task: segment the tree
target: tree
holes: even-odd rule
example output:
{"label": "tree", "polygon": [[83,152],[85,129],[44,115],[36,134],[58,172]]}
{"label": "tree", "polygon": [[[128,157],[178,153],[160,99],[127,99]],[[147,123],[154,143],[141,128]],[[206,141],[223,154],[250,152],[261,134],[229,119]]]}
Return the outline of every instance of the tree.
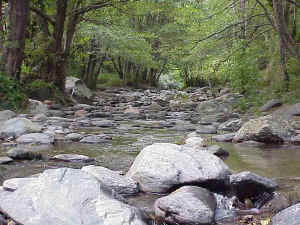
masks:
{"label": "tree", "polygon": [[[26,29],[28,24],[30,0],[21,0],[23,1],[15,0],[9,0],[8,3],[8,31],[4,46],[2,46],[2,54],[1,58],[2,62],[1,69],[4,72],[8,75],[17,79],[18,80],[20,76],[21,68],[22,63],[24,58],[24,51],[25,43]],[[1,28],[0,32],[3,33],[2,26],[1,24]],[[1,11],[2,9],[2,0],[1,2]],[[0,18],[2,21],[2,13]]]}

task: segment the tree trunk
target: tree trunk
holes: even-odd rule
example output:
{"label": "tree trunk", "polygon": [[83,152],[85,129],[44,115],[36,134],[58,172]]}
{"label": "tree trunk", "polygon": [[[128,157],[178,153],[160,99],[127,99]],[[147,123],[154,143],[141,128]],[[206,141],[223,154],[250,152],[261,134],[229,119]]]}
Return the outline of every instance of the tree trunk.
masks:
{"label": "tree trunk", "polygon": [[8,31],[6,43],[6,47],[3,48],[2,60],[4,64],[4,68],[2,68],[6,74],[15,78],[18,80],[20,76],[21,68],[22,63],[24,58],[24,53],[25,41],[26,29],[28,24],[29,12],[29,8],[30,0],[9,0],[8,3]]}
{"label": "tree trunk", "polygon": [[2,12],[2,8],[3,2],[4,1],[0,0],[0,56],[2,51],[3,46],[4,36],[3,30],[3,26],[2,22],[3,20],[2,16],[3,18]]}

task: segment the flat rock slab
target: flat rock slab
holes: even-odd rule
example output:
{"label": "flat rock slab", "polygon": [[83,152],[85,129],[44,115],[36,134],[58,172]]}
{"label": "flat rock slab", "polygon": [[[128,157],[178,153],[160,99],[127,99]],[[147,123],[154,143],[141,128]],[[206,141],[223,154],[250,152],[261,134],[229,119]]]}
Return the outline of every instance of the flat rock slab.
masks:
{"label": "flat rock slab", "polygon": [[92,176],[78,169],[60,168],[61,169],[46,170],[37,178],[35,182],[30,182],[20,187],[14,192],[0,190],[0,210],[18,223],[29,225],[51,225],[55,224],[64,225],[128,225],[146,225],[141,218],[140,212],[135,208],[127,205],[113,198],[103,191],[99,182]]}
{"label": "flat rock slab", "polygon": [[90,165],[92,166],[87,166],[82,168],[82,170],[88,173],[93,176],[98,180],[104,185],[110,189],[111,189],[115,190],[118,194],[125,195],[133,195],[138,193],[139,189],[137,184],[134,180],[124,176],[121,176],[118,172],[110,170],[106,168],[98,166],[94,166]]}
{"label": "flat rock slab", "polygon": [[8,157],[0,157],[0,166],[2,164],[6,164],[11,162],[14,160],[12,158]]}
{"label": "flat rock slab", "polygon": [[56,155],[50,159],[54,160],[58,160],[68,162],[90,162],[95,160],[89,157],[84,155],[74,154],[58,154],[60,155]]}
{"label": "flat rock slab", "polygon": [[213,224],[214,220],[215,210],[217,205],[215,197],[212,193],[205,189],[200,187],[192,186],[184,186],[165,197],[156,200],[155,205],[155,215],[157,220],[166,222],[172,224],[188,225],[192,224],[203,225]]}
{"label": "flat rock slab", "polygon": [[271,220],[271,221],[270,225],[299,225],[300,223],[300,203],[296,204],[283,210],[274,216]]}
{"label": "flat rock slab", "polygon": [[54,136],[49,134],[39,133],[31,133],[29,134],[25,134],[16,139],[17,143],[22,144],[26,144],[30,143],[35,144],[50,144],[54,143]]}
{"label": "flat rock slab", "polygon": [[137,181],[141,190],[145,192],[149,192],[166,193],[172,188],[189,183],[197,184],[205,186],[207,188],[216,190],[220,188],[224,188],[224,183],[228,180],[231,173],[229,169],[222,160],[212,154],[205,152],[183,147],[175,144],[161,143],[154,144],[143,149],[136,158],[132,166],[128,172],[127,176]]}
{"label": "flat rock slab", "polygon": [[3,188],[8,191],[14,191],[21,187],[22,187],[27,184],[29,183],[36,182],[37,180],[37,178],[33,178],[29,177],[30,178],[14,178],[6,180],[3,183]]}
{"label": "flat rock slab", "polygon": [[244,171],[230,176],[230,185],[234,192],[240,200],[245,200],[243,199],[254,197],[264,192],[273,192],[276,188],[278,186],[277,183],[265,177],[260,176],[256,174],[252,173],[248,171]]}

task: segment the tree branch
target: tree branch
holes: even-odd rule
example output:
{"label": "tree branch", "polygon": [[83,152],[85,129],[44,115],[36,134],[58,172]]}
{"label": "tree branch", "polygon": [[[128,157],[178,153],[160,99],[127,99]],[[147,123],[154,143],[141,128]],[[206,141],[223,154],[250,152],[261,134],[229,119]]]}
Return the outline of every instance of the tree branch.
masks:
{"label": "tree branch", "polygon": [[45,20],[49,22],[51,25],[55,26],[55,21],[49,16],[44,13],[40,10],[36,8],[30,7],[30,10],[37,14],[37,15],[41,17]]}
{"label": "tree branch", "polygon": [[295,5],[297,8],[300,8],[300,4],[292,0],[285,0],[288,2]]}
{"label": "tree branch", "polygon": [[273,21],[267,10],[267,8],[262,4],[260,0],[256,0],[257,3],[261,6],[264,11],[264,13],[266,17],[276,32],[276,30],[277,30],[274,23],[273,22]]}

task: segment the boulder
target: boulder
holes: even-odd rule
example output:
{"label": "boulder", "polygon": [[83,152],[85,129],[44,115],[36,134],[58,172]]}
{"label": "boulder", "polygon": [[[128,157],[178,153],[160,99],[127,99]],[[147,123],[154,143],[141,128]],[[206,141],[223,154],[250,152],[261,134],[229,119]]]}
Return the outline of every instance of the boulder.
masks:
{"label": "boulder", "polygon": [[29,99],[28,106],[27,104],[27,109],[26,111],[31,114],[35,115],[40,114],[47,114],[48,112],[48,105],[44,104],[41,102],[37,100]]}
{"label": "boulder", "polygon": [[56,155],[50,159],[57,160],[59,160],[67,162],[81,162],[85,163],[90,162],[95,160],[89,157],[84,155],[72,154],[58,154],[60,155]]}
{"label": "boulder", "polygon": [[300,203],[296,204],[283,210],[275,215],[271,220],[270,225],[299,225],[300,219]]}
{"label": "boulder", "polygon": [[229,156],[229,152],[224,149],[221,147],[217,145],[213,145],[206,148],[206,150],[212,154],[213,154],[219,157],[225,157]]}
{"label": "boulder", "polygon": [[107,191],[103,190],[100,183],[92,176],[78,169],[61,168],[44,171],[39,177],[35,178],[36,181],[27,183],[19,187],[14,192],[0,191],[0,207],[3,212],[18,223],[29,225],[51,225],[55,224],[66,225],[82,224],[87,225],[101,225],[105,224],[110,225],[147,225],[142,219],[140,211],[135,208],[117,200]]}
{"label": "boulder", "polygon": [[196,149],[201,148],[204,146],[205,146],[205,140],[203,138],[195,136],[196,137],[189,137],[189,138],[185,140],[185,144],[184,146]]}
{"label": "boulder", "polygon": [[233,132],[238,131],[241,127],[242,123],[241,119],[230,119],[230,120],[223,123],[219,125],[218,130]]}
{"label": "boulder", "polygon": [[114,125],[112,121],[108,120],[93,120],[95,121],[91,121],[91,125],[93,126],[105,128],[113,127]]}
{"label": "boulder", "polygon": [[212,136],[212,140],[216,141],[217,142],[231,142],[235,136],[237,134],[235,133],[229,133],[225,134]]}
{"label": "boulder", "polygon": [[248,171],[244,171],[230,176],[230,185],[235,195],[242,201],[247,198],[255,197],[264,192],[268,192],[269,193],[273,192],[276,188],[277,187],[277,183],[265,177],[263,177]]}
{"label": "boulder", "polygon": [[42,129],[42,127],[40,125],[36,124],[25,118],[15,118],[8,120],[2,124],[2,126],[0,129],[0,137],[2,136],[6,137],[11,136],[17,137],[23,134],[28,133],[40,132]]}
{"label": "boulder", "polygon": [[93,95],[90,89],[85,85],[83,81],[75,77],[70,76],[66,78],[66,82],[65,86],[66,92],[70,94],[72,96],[74,95],[81,98],[85,98],[90,99],[92,96]]}
{"label": "boulder", "polygon": [[29,183],[35,182],[38,179],[30,177],[28,178],[14,178],[6,180],[3,183],[3,188],[8,191],[14,191],[18,189],[19,188],[20,188]]}
{"label": "boulder", "polygon": [[216,127],[211,125],[206,125],[208,126],[200,125],[202,126],[198,126],[196,132],[196,133],[201,134],[216,134],[217,132],[217,131]]}
{"label": "boulder", "polygon": [[53,144],[54,142],[54,136],[49,134],[39,133],[31,133],[29,134],[25,134],[16,139],[17,143],[22,144],[30,144],[28,143],[35,144]]}
{"label": "boulder", "polygon": [[281,106],[282,104],[282,102],[278,99],[273,99],[271,100],[270,100],[267,102],[262,106],[261,106],[259,110],[262,112],[264,112],[268,111],[273,108],[276,107]]}
{"label": "boulder", "polygon": [[45,151],[49,150],[49,146],[48,145],[44,145],[36,146],[27,145],[25,146],[18,146],[14,148],[9,150],[7,154],[8,154],[8,156],[14,159],[21,160],[28,160],[39,159],[43,158],[43,156],[42,152]]}
{"label": "boulder", "polygon": [[83,135],[76,133],[71,133],[67,135],[66,134],[65,139],[67,141],[80,141],[83,137]]}
{"label": "boulder", "polygon": [[192,183],[197,184],[212,190],[218,190],[225,187],[225,183],[228,181],[228,177],[231,173],[229,169],[221,159],[209,153],[188,148],[183,147],[175,144],[161,143],[157,143],[143,149],[136,158],[133,164],[127,174],[127,176],[137,181],[141,190],[145,192],[167,193],[172,188]]}
{"label": "boulder", "polygon": [[184,186],[165,197],[158,199],[155,203],[155,216],[157,221],[161,221],[166,222],[171,224],[190,225],[192,224],[203,225],[213,224],[216,206],[216,200],[213,194],[207,190],[203,188],[194,186]]}
{"label": "boulder", "polygon": [[210,100],[208,101],[200,102],[197,107],[196,110],[197,112],[202,113],[210,114],[221,113],[227,113],[231,111],[231,109],[229,105],[226,105],[219,102],[215,100]]}
{"label": "boulder", "polygon": [[119,173],[100,166],[96,166],[90,165],[92,166],[87,166],[82,168],[82,170],[95,177],[100,183],[113,190],[117,193],[123,195],[130,195],[137,194],[139,191],[138,186],[136,182],[130,178],[123,176],[119,175]]}
{"label": "boulder", "polygon": [[8,120],[16,116],[16,113],[10,110],[3,110],[5,111],[0,111],[0,123]]}
{"label": "boulder", "polygon": [[89,143],[93,144],[94,142],[94,144],[97,143],[105,143],[109,141],[110,139],[111,141],[111,137],[108,136],[103,134],[99,134],[101,135],[92,135],[85,137],[80,140],[81,143]]}
{"label": "boulder", "polygon": [[45,114],[41,113],[42,114],[38,114],[33,117],[32,121],[41,122],[46,121],[47,120],[47,116]]}
{"label": "boulder", "polygon": [[251,140],[266,143],[282,143],[285,141],[289,140],[293,133],[288,121],[282,120],[278,118],[274,118],[271,116],[263,116],[265,117],[260,117],[256,119],[253,119],[245,123],[235,136],[233,140],[236,142],[239,142]]}
{"label": "boulder", "polygon": [[14,160],[12,158],[8,157],[0,157],[0,166],[2,164],[6,164],[11,162]]}

